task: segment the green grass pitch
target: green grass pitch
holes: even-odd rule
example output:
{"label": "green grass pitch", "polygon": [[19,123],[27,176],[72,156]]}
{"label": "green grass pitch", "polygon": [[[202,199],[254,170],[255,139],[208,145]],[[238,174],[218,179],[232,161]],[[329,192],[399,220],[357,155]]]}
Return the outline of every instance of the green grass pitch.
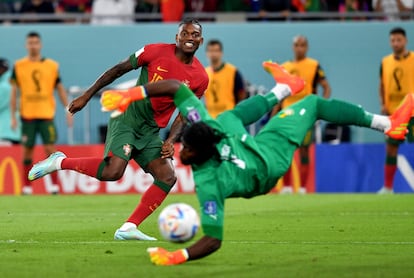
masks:
{"label": "green grass pitch", "polygon": [[[395,277],[414,277],[414,195],[322,195],[286,196],[271,195],[258,197],[250,200],[232,199],[226,203],[225,238],[221,249],[209,257],[177,266],[167,267],[152,266],[146,252],[147,247],[160,246],[170,250],[184,247],[189,244],[175,244],[163,241],[153,242],[121,242],[113,240],[113,233],[134,208],[140,197],[132,195],[110,196],[44,196],[0,197],[0,277],[201,277]],[[159,237],[156,221],[160,209],[141,226],[144,232]],[[170,195],[162,206],[178,201],[185,202],[197,207],[196,197],[192,195]]]}

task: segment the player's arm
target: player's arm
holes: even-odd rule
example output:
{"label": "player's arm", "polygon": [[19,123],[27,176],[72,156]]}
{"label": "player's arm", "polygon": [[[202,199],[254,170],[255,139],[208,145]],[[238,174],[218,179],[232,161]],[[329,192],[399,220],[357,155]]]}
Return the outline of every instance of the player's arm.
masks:
{"label": "player's arm", "polygon": [[17,112],[17,93],[18,89],[15,71],[13,68],[13,72],[10,80],[11,88],[10,104],[11,122],[11,127],[12,129],[16,129],[17,127],[16,110]]}
{"label": "player's arm", "polygon": [[318,83],[322,88],[323,89],[322,96],[327,99],[330,98],[331,94],[331,88],[329,83],[327,79],[324,71],[320,65],[318,65],[316,75],[316,77],[315,77]]}
{"label": "player's arm", "polygon": [[69,110],[72,114],[77,112],[81,110],[96,93],[101,89],[106,86],[110,84],[115,80],[130,71],[134,69],[130,61],[130,56],[124,60],[112,67],[106,71],[86,90],[83,95],[75,99],[69,106]]}
{"label": "player's arm", "polygon": [[209,174],[203,184],[203,186],[197,187],[197,195],[201,208],[201,220],[204,236],[194,244],[187,248],[178,250],[171,252],[161,248],[150,248],[148,251],[152,262],[157,265],[171,265],[183,263],[187,261],[199,259],[207,256],[218,250],[221,246],[223,235],[224,211],[224,197],[221,193],[214,174]]}
{"label": "player's arm", "polygon": [[248,96],[242,76],[238,70],[236,70],[234,84],[234,95],[236,104],[243,100],[247,98]]}
{"label": "player's arm", "polygon": [[[176,80],[162,80],[157,82],[145,84],[144,86],[139,86],[124,90],[108,90],[103,93],[101,99],[102,111],[110,111],[115,110],[112,116],[118,115],[126,110],[130,103],[142,100],[147,97],[169,96],[173,97],[176,106],[184,117],[189,118],[190,121],[197,121],[203,119],[211,119],[211,118],[201,102],[187,86]],[[192,113],[190,112],[197,110],[197,113]],[[191,119],[192,116],[197,118]]]}
{"label": "player's arm", "polygon": [[207,256],[216,251],[220,248],[221,244],[221,240],[208,236],[204,236],[198,241],[190,247],[185,249],[181,249],[171,252],[159,247],[148,248],[147,251],[149,254],[151,262],[157,265],[175,265],[184,263],[188,261],[193,260],[199,259]]}
{"label": "player's arm", "polygon": [[181,114],[179,114],[175,119],[172,125],[171,126],[168,138],[165,141],[162,147],[161,154],[162,158],[166,158],[173,157],[174,153],[174,143],[178,142],[181,135],[181,132],[183,128],[184,124]]}
{"label": "player's arm", "polygon": [[203,236],[201,239],[194,244],[188,248],[186,249],[188,254],[188,260],[194,260],[202,258],[209,255],[214,252],[218,250],[221,246],[221,240],[213,237],[207,236]]}
{"label": "player's arm", "polygon": [[73,118],[71,114],[66,110],[68,107],[68,99],[67,92],[62,83],[61,83],[59,79],[56,85],[56,89],[58,93],[59,98],[61,102],[65,109],[67,125],[70,126],[74,125],[73,124]]}
{"label": "player's arm", "polygon": [[385,115],[389,115],[389,113],[385,103],[385,92],[383,83],[382,78],[382,65],[381,63],[380,71],[379,88],[379,96],[381,107],[381,113]]}

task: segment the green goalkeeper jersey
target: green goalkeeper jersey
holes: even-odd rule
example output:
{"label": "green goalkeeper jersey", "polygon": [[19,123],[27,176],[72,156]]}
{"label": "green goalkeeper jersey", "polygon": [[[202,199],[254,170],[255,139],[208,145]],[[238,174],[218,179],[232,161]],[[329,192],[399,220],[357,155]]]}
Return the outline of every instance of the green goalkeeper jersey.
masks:
{"label": "green goalkeeper jersey", "polygon": [[249,198],[258,195],[266,194],[270,189],[267,182],[268,172],[267,167],[268,163],[265,158],[253,137],[248,134],[243,124],[232,111],[227,111],[219,115],[217,119],[213,119],[208,113],[203,104],[187,89],[182,86],[175,96],[174,101],[180,112],[191,122],[195,122],[202,121],[218,131],[224,134],[224,138],[217,144],[217,148],[220,158],[213,158],[201,165],[192,165],[193,175],[196,193],[199,200],[202,226],[205,235],[220,239],[221,240],[223,236],[224,203],[226,198],[237,197]]}

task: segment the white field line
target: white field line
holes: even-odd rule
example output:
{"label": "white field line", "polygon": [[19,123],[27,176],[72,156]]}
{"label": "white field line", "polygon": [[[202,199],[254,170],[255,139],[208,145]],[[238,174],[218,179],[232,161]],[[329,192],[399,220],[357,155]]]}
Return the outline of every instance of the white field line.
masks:
{"label": "white field line", "polygon": [[[226,240],[222,243],[227,244],[249,244],[253,245],[256,244],[279,245],[414,245],[414,241],[395,241],[393,242],[381,241],[318,241],[257,241],[253,240],[249,241],[242,241]],[[58,244],[66,245],[64,244],[77,245],[97,245],[120,244],[124,244],[127,242],[111,241],[32,241],[4,240],[0,240],[0,244],[31,244],[35,245],[42,244]],[[136,243],[141,244],[145,243],[146,244],[151,243],[146,241],[133,241]],[[165,243],[165,241],[154,241],[153,244],[156,245],[159,243]]]}

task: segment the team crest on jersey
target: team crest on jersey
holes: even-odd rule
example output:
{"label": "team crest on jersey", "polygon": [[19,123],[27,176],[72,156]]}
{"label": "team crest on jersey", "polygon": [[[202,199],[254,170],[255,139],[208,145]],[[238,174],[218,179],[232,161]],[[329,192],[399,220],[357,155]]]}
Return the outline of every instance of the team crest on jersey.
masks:
{"label": "team crest on jersey", "polygon": [[214,201],[206,201],[204,204],[204,213],[208,215],[213,215],[217,213],[217,203]]}
{"label": "team crest on jersey", "polygon": [[289,109],[285,109],[280,112],[278,117],[281,118],[285,118],[285,117],[294,115],[294,110],[292,109],[287,108]]}
{"label": "team crest on jersey", "polygon": [[201,119],[201,117],[198,111],[196,111],[198,110],[194,108],[190,110],[189,111],[187,115],[187,118],[190,123],[192,123],[199,122]]}
{"label": "team crest on jersey", "polygon": [[127,156],[129,156],[130,152],[131,154],[132,149],[130,145],[129,144],[125,144],[123,147],[124,154]]}

